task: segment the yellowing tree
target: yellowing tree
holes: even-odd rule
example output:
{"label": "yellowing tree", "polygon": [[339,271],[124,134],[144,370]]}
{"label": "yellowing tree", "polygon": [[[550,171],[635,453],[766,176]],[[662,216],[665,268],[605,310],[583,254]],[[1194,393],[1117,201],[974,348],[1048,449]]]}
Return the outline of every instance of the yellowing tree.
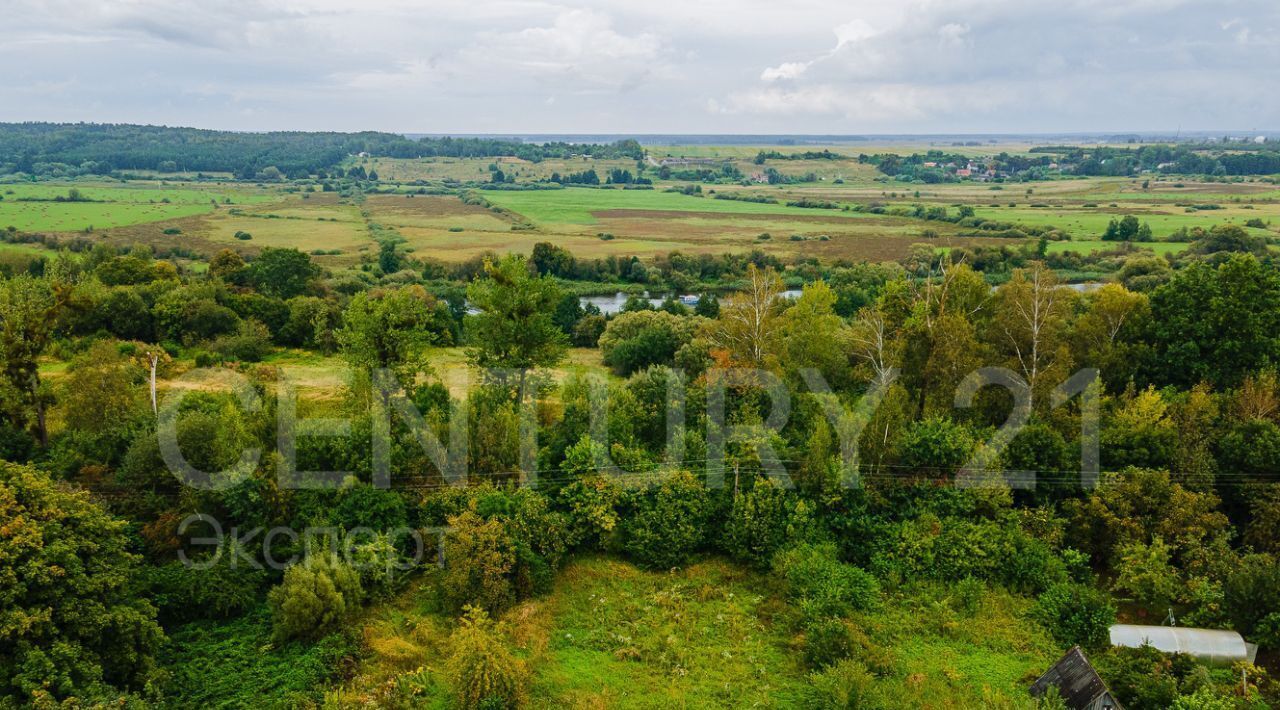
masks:
{"label": "yellowing tree", "polygon": [[481,708],[516,708],[523,704],[524,695],[525,671],[522,663],[512,655],[502,642],[486,612],[482,608],[468,606],[458,629],[452,637],[453,654],[448,664],[448,674],[451,680],[458,706],[464,710],[473,710]]}
{"label": "yellowing tree", "polygon": [[1033,397],[1044,394],[1045,386],[1051,386],[1070,374],[1071,356],[1066,342],[1067,328],[1074,301],[1074,292],[1059,285],[1052,271],[1037,261],[1031,268],[1015,270],[1011,280],[996,290],[993,330],[997,335],[994,344],[1000,352],[1007,356],[1011,368],[1020,373],[1030,387]]}
{"label": "yellowing tree", "polygon": [[783,305],[780,297],[785,287],[779,275],[771,269],[760,270],[753,264],[748,267],[746,289],[724,300],[718,318],[711,327],[709,335],[714,347],[724,351],[733,364],[765,369],[776,354],[775,347],[777,335],[776,327]]}

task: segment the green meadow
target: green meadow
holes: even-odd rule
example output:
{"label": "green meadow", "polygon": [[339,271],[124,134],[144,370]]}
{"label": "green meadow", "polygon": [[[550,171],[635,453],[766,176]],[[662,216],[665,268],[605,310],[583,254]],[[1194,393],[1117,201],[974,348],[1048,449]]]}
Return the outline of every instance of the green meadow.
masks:
{"label": "green meadow", "polygon": [[[128,187],[111,186],[95,183],[41,184],[0,184],[0,229],[11,227],[21,231],[46,232],[69,232],[108,229],[163,221],[208,213],[215,209],[215,205],[233,205],[272,199],[266,194],[250,194],[220,189],[191,188],[131,183]],[[73,189],[79,192],[81,201],[57,201],[67,197]]]}
{"label": "green meadow", "polygon": [[[783,205],[716,199],[712,196],[698,197],[660,190],[634,190],[575,188],[566,188],[561,190],[515,191],[490,191],[482,193],[490,202],[518,213],[537,223],[564,224],[594,224],[597,220],[592,213],[609,210],[649,210],[758,215],[834,215],[833,211],[790,207]],[[843,217],[854,217],[853,213],[838,213]]]}

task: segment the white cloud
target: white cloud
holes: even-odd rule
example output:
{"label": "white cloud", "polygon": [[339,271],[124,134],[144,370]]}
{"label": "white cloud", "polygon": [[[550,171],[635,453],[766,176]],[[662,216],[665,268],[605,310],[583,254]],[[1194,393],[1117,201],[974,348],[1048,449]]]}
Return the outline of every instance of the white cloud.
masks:
{"label": "white cloud", "polygon": [[560,12],[551,25],[534,27],[511,32],[483,33],[481,42],[461,53],[462,61],[475,66],[496,67],[543,79],[566,79],[587,84],[577,89],[622,88],[630,86],[665,68],[662,63],[663,42],[655,35],[647,32],[627,34],[616,31],[609,16],[592,10],[574,9]]}
{"label": "white cloud", "polygon": [[837,39],[837,49],[849,44],[855,44],[875,37],[879,33],[862,19],[855,19],[838,26],[834,29]]}
{"label": "white cloud", "polygon": [[775,67],[769,67],[763,70],[760,79],[767,82],[792,79],[797,78],[805,72],[813,62],[785,62]]}

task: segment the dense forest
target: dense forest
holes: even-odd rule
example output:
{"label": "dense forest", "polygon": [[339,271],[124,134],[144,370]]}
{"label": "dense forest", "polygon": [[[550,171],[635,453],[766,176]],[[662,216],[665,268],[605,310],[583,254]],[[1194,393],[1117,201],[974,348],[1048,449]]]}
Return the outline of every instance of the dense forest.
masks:
{"label": "dense forest", "polygon": [[0,173],[18,172],[39,175],[54,171],[64,175],[68,166],[84,174],[108,175],[117,171],[139,170],[231,173],[251,179],[265,167],[275,167],[286,175],[306,177],[330,170],[349,156],[360,153],[397,158],[513,156],[532,161],[586,152],[601,157],[642,158],[640,146],[631,140],[609,145],[529,144],[516,141],[480,138],[426,137],[416,140],[389,133],[277,132],[255,133],[123,124],[0,123]]}

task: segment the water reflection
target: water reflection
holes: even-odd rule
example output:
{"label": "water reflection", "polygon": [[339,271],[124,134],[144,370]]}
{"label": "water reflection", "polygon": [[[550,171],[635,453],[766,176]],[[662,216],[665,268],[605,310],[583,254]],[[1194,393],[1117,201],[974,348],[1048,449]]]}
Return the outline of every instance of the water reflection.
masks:
{"label": "water reflection", "polygon": [[[632,294],[618,292],[612,295],[600,295],[584,296],[580,298],[580,304],[584,307],[589,304],[596,306],[604,314],[615,314],[620,312]],[[646,291],[641,295],[655,308],[659,307],[671,294],[654,295]],[[698,304],[698,294],[680,294],[677,299],[682,303],[691,308]],[[801,290],[796,289],[783,291],[782,296],[789,299],[800,297]]]}

